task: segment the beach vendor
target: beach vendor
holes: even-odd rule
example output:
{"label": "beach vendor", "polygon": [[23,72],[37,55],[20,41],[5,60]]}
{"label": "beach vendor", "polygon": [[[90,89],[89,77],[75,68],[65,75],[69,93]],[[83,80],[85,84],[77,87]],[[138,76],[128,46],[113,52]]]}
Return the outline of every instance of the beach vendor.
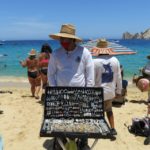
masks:
{"label": "beach vendor", "polygon": [[48,82],[47,75],[48,68],[48,64],[50,57],[51,52],[52,54],[52,49],[49,44],[46,43],[42,45],[40,54],[39,55],[39,69],[42,81],[42,90],[43,88],[42,95],[41,100],[45,99],[44,98],[45,88],[46,87]]}
{"label": "beach vendor", "polygon": [[[52,86],[64,86],[83,87],[90,87],[94,86],[94,66],[91,54],[90,53],[87,49],[83,47],[78,45],[78,43],[82,41],[80,38],[75,35],[75,26],[70,24],[63,24],[61,27],[60,33],[54,34],[49,35],[52,39],[59,40],[61,47],[55,50],[51,55],[48,68],[48,81],[51,87]],[[88,146],[87,139],[83,139],[81,140],[82,146],[81,146],[83,149]]]}
{"label": "beach vendor", "polygon": [[39,94],[41,86],[41,79],[39,71],[39,62],[37,58],[36,57],[36,51],[37,50],[33,49],[29,52],[31,53],[28,53],[29,57],[24,61],[20,61],[20,63],[22,66],[23,67],[27,67],[27,73],[29,82],[31,85],[31,89],[32,97],[36,97],[34,98],[39,99]]}
{"label": "beach vendor", "polygon": [[[101,39],[97,41],[97,46],[92,49],[91,52],[93,52],[94,56],[98,56],[94,59],[95,75],[95,87],[103,87],[104,91],[104,109],[107,115],[108,120],[111,128],[112,135],[117,135],[117,132],[115,128],[114,117],[112,107],[112,102],[113,98],[117,98],[121,96],[122,86],[122,80],[120,66],[119,60],[115,57],[109,54],[112,52],[111,48],[107,48],[108,44],[108,43],[105,39]],[[95,54],[96,51],[96,55]]]}

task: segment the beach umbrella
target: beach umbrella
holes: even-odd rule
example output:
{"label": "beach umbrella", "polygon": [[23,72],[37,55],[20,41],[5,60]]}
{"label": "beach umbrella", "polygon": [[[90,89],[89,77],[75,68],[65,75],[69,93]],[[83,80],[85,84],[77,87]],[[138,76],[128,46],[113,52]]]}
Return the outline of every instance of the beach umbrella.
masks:
{"label": "beach umbrella", "polygon": [[87,48],[92,54],[92,56],[98,56],[100,54],[106,52],[104,51],[109,51],[109,55],[127,55],[136,54],[137,52],[130,49],[117,43],[111,42],[109,42],[108,47],[109,48],[100,48],[96,47],[97,41],[95,40],[91,40],[93,41],[89,41],[85,43],[81,44],[83,46]]}

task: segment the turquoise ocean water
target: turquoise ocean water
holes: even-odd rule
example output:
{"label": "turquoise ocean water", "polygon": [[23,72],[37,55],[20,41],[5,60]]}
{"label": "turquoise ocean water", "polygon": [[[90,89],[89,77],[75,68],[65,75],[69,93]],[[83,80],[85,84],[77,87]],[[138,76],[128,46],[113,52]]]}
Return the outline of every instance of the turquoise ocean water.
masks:
{"label": "turquoise ocean water", "polygon": [[[40,52],[40,51],[42,44],[46,43],[50,44],[53,50],[55,50],[58,46],[59,48],[59,44],[57,41],[51,40],[34,40],[30,41],[26,40],[27,41],[4,41],[4,45],[0,45],[0,76],[4,76],[4,77],[8,76],[21,77],[26,77],[26,68],[22,68],[19,63],[19,60],[23,60],[28,56],[28,52],[33,48]],[[135,51],[137,51],[137,54],[133,55],[123,55],[117,56],[117,57],[124,68],[124,73],[126,78],[130,78],[132,77],[134,73],[138,73],[139,68],[143,66],[148,60],[145,56],[150,55],[150,40],[118,40],[117,43],[129,48]],[[8,55],[2,57],[3,54]]]}

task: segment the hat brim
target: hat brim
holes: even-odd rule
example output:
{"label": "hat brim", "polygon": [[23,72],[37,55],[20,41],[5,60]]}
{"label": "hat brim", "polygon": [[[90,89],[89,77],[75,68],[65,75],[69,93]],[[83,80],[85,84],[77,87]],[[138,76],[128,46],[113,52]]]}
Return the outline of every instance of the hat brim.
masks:
{"label": "hat brim", "polygon": [[72,35],[65,33],[59,33],[55,34],[52,34],[48,36],[52,38],[52,39],[59,40],[61,37],[74,39],[78,42],[83,42],[81,41],[83,40],[78,37],[74,35]]}
{"label": "hat brim", "polygon": [[91,52],[92,56],[96,56],[105,55],[112,55],[113,51],[112,52],[112,48],[103,48],[95,47],[91,49]]}

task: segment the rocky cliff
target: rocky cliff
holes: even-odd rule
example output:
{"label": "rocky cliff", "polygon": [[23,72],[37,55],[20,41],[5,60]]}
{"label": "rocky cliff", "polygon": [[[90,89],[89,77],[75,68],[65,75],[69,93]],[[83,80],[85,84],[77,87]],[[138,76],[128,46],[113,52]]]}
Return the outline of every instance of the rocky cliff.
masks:
{"label": "rocky cliff", "polygon": [[123,34],[122,38],[125,39],[150,39],[150,28],[148,29],[144,32],[132,34],[128,32],[123,33]]}

